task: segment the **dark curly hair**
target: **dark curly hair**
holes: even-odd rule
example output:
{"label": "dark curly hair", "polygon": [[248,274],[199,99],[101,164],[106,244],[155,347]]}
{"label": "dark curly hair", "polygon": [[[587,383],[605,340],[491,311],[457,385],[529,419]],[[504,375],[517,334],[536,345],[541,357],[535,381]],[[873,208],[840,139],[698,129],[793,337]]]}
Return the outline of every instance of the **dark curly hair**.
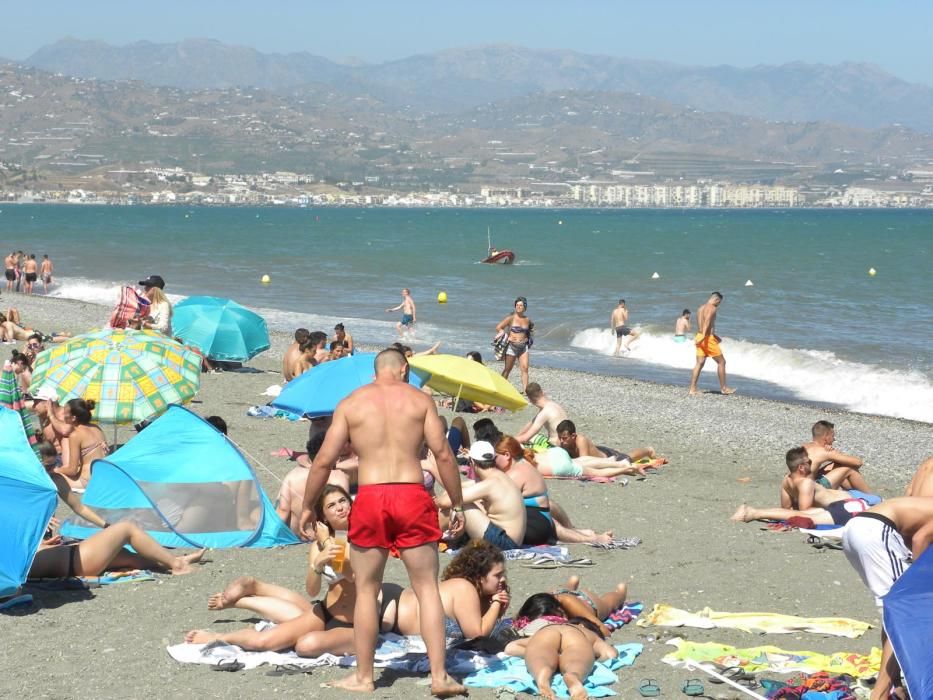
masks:
{"label": "dark curly hair", "polygon": [[482,600],[481,581],[492,569],[497,564],[505,564],[505,557],[499,548],[485,540],[479,539],[474,539],[464,546],[443,571],[441,580],[448,580],[454,578],[464,578],[472,584]]}

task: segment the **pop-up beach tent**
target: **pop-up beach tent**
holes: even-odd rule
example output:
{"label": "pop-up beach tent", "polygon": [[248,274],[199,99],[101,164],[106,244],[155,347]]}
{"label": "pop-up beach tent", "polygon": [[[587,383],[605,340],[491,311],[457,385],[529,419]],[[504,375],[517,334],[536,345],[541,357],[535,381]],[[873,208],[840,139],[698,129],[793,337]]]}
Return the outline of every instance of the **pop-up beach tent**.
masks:
{"label": "pop-up beach tent", "polygon": [[57,490],[39,462],[27,439],[19,413],[0,406],[0,597],[12,595],[26,579],[41,540],[57,504]]}
{"label": "pop-up beach tent", "polygon": [[[232,442],[209,423],[183,407],[174,405],[136,437],[108,457],[92,462],[92,475],[82,501],[108,522],[134,521],[164,546],[221,548],[238,547],[267,547],[298,543],[298,539],[281,520],[260,485],[250,465]],[[85,539],[98,529],[81,518],[71,518],[62,525],[62,535]]]}
{"label": "pop-up beach tent", "polygon": [[883,623],[902,671],[911,698],[933,698],[933,657],[930,652],[933,641],[933,548],[928,548],[895,583],[884,599]]}

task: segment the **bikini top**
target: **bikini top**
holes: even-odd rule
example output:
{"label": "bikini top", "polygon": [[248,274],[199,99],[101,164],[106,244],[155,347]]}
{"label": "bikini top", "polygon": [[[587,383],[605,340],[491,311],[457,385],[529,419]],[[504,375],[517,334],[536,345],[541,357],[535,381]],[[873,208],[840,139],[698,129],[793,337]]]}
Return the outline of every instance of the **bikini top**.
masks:
{"label": "bikini top", "polygon": [[522,326],[517,326],[513,325],[509,328],[511,333],[517,333],[528,334],[530,329]]}

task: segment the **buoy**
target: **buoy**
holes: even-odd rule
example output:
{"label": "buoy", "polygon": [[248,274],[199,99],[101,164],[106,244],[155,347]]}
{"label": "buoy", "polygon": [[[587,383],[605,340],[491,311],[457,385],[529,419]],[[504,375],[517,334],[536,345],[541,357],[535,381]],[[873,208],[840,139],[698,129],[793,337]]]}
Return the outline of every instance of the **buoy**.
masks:
{"label": "buoy", "polygon": [[560,219],[558,222],[558,225],[562,225],[563,223],[562,219],[561,221]]}
{"label": "buoy", "polygon": [[440,291],[437,296],[437,300],[439,304],[446,304],[448,299],[447,294],[445,291]]}
{"label": "buoy", "polygon": [[873,267],[868,270],[868,274],[873,277],[874,276],[878,273],[877,272]]}
{"label": "buoy", "polygon": [[261,278],[261,283],[264,284],[268,284],[271,282],[271,278],[268,274],[264,274]]}
{"label": "buoy", "polygon": [[744,286],[749,287],[750,287],[754,286],[753,282],[749,279],[750,280],[747,280]]}
{"label": "buoy", "polygon": [[651,279],[659,279],[660,277],[659,273],[655,272],[654,272],[651,277]]}

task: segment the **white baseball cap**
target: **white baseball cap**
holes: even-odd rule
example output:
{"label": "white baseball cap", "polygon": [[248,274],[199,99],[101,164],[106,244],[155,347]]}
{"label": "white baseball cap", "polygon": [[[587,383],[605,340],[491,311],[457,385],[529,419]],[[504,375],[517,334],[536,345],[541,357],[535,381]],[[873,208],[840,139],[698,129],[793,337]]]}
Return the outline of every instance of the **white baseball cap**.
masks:
{"label": "white baseball cap", "polygon": [[50,386],[46,384],[39,387],[32,395],[33,399],[39,401],[50,401],[57,402],[59,399],[57,392]]}
{"label": "white baseball cap", "polygon": [[469,457],[475,461],[482,462],[490,462],[495,460],[495,452],[493,447],[488,441],[477,441],[472,444],[469,450]]}

